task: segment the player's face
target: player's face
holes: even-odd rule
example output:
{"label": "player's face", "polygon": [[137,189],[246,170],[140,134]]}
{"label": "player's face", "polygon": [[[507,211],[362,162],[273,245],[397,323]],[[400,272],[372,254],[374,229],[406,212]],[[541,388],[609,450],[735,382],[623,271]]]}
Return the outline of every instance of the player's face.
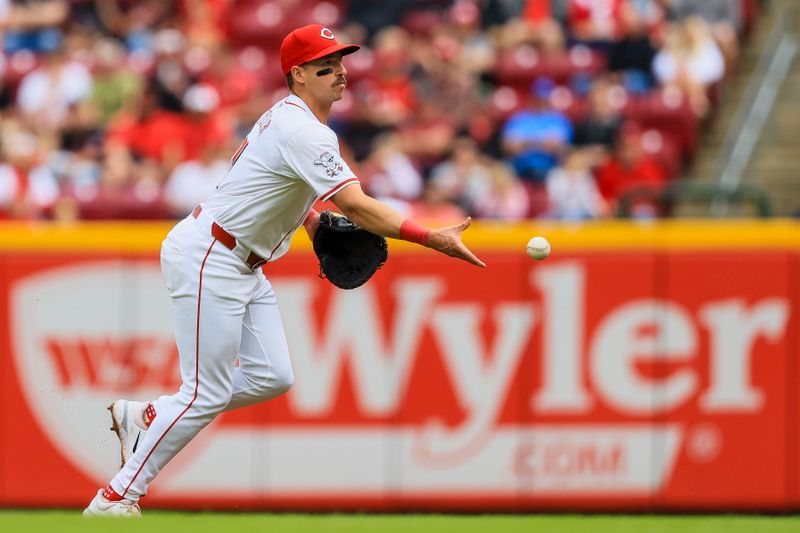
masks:
{"label": "player's face", "polygon": [[304,67],[307,73],[306,78],[306,84],[308,89],[315,97],[325,101],[331,102],[340,100],[347,83],[346,79],[347,71],[342,62],[342,54],[338,52],[305,64]]}

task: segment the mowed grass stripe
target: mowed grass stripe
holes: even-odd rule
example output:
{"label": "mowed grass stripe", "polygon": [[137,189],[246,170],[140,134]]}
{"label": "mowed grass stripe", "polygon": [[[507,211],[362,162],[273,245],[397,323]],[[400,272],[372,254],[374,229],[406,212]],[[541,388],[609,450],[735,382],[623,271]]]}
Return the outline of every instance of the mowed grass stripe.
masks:
{"label": "mowed grass stripe", "polygon": [[683,515],[431,515],[318,514],[198,513],[146,512],[143,520],[95,519],[83,519],[78,511],[0,511],[0,529],[3,533],[49,531],[60,533],[81,532],[125,533],[142,531],[150,533],[186,531],[196,533],[237,531],[281,533],[350,533],[371,532],[394,533],[425,532],[448,533],[596,533],[610,532],[621,533],[661,532],[700,533],[716,532],[729,533],[779,533],[800,531],[800,516],[716,515],[687,516]]}

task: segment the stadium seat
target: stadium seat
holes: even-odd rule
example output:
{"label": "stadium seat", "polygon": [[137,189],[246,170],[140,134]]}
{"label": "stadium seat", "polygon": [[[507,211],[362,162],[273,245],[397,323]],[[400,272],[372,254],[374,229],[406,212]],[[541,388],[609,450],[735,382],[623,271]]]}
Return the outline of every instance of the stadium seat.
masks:
{"label": "stadium seat", "polygon": [[343,22],[344,12],[341,2],[333,2],[329,0],[321,2],[317,1],[303,0],[290,12],[290,18],[294,23],[294,25],[307,24],[320,24],[332,28],[336,28]]}
{"label": "stadium seat", "polygon": [[496,68],[496,76],[500,84],[516,86],[527,89],[533,79],[540,77],[547,77],[553,79],[558,85],[568,85],[575,75],[584,74],[591,78],[595,77],[605,69],[606,63],[602,55],[582,45],[575,46],[563,54],[552,56],[542,55],[535,47],[525,44],[501,53]]}
{"label": "stadium seat", "polygon": [[150,202],[139,200],[130,195],[124,197],[112,199],[105,197],[100,197],[92,201],[79,203],[80,218],[87,220],[155,220],[172,218],[172,214],[168,207],[160,198]]}
{"label": "stadium seat", "polygon": [[429,9],[423,10],[413,10],[406,14],[402,22],[402,27],[412,35],[417,36],[425,36],[429,35],[434,31],[436,27],[442,23],[442,13]]}
{"label": "stadium seat", "polygon": [[500,86],[494,89],[490,97],[490,109],[493,116],[496,120],[504,121],[513,114],[526,106],[529,98],[528,91],[509,86]]}
{"label": "stadium seat", "polygon": [[624,116],[639,123],[642,127],[654,129],[661,132],[672,143],[678,148],[682,162],[688,165],[693,161],[696,152],[699,134],[699,125],[698,120],[687,98],[678,90],[667,89],[653,91],[637,98],[631,98],[623,111]]}
{"label": "stadium seat", "polygon": [[25,75],[39,66],[41,62],[38,56],[29,50],[20,50],[7,57],[5,75],[6,79],[13,84],[19,82]]}
{"label": "stadium seat", "polygon": [[675,145],[674,141],[671,137],[663,135],[662,132],[656,129],[648,129],[643,132],[641,139],[641,145],[645,152],[656,157],[663,166],[667,173],[668,178],[671,180],[679,176],[680,166],[680,157],[679,148]]}
{"label": "stadium seat", "polygon": [[275,49],[269,50],[255,46],[248,46],[239,51],[237,60],[242,67],[257,76],[263,89],[269,90],[281,87],[285,87],[285,79],[281,71],[279,55]]}
{"label": "stadium seat", "polygon": [[588,105],[585,99],[581,97],[569,88],[562,86],[558,86],[552,91],[549,99],[552,108],[564,114],[573,124],[584,118],[588,112]]}
{"label": "stadium seat", "polygon": [[533,218],[541,216],[547,213],[550,208],[548,195],[545,183],[541,182],[535,182],[525,181],[523,184],[528,194],[529,204],[528,217]]}
{"label": "stadium seat", "polygon": [[358,53],[347,56],[343,61],[347,71],[347,75],[348,83],[354,83],[368,76],[373,70],[375,63],[375,55],[368,46],[363,45]]}
{"label": "stadium seat", "polygon": [[231,9],[229,18],[230,38],[235,47],[243,47],[249,45],[255,45],[261,47],[279,47],[284,36],[296,26],[296,22],[279,2],[266,0],[260,1],[245,1],[237,4],[237,9]]}

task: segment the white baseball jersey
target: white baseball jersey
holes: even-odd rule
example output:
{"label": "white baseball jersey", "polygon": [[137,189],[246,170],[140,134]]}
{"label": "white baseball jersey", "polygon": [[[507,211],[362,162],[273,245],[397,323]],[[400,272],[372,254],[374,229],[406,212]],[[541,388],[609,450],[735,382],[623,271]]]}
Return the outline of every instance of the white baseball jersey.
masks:
{"label": "white baseball jersey", "polygon": [[233,157],[231,170],[218,186],[216,192],[202,204],[204,211],[241,243],[268,261],[276,260],[288,251],[291,236],[302,223],[307,213],[318,198],[326,201],[344,187],[359,181],[341,157],[336,133],[317,119],[302,99],[292,94],[276,104],[261,116]]}
{"label": "white baseball jersey", "polygon": [[[147,409],[152,422],[144,434],[138,434],[124,466],[95,498],[124,498],[134,501],[146,493],[153,478],[219,413],[270,400],[288,391],[294,379],[288,345],[274,289],[261,268],[251,268],[253,253],[267,260],[275,260],[288,251],[290,239],[317,199],[327,200],[343,188],[359,181],[341,158],[336,134],[317,119],[302,99],[291,94],[262,115],[234,155],[231,168],[210,198],[172,229],[161,246],[161,269],[172,301],[176,344],[178,349],[182,383],[178,391],[149,402]],[[134,433],[121,430],[114,421],[122,447],[127,450]],[[326,50],[330,37],[323,31],[319,45]],[[141,414],[130,412],[127,420],[133,420]],[[309,35],[318,35],[316,26]]]}

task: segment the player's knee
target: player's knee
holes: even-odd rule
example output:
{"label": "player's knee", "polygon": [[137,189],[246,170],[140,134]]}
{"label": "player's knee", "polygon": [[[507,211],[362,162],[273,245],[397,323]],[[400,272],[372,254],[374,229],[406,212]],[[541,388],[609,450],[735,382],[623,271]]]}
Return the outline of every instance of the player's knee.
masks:
{"label": "player's knee", "polygon": [[284,370],[280,370],[273,368],[268,373],[266,369],[263,371],[250,372],[246,374],[246,378],[250,385],[250,393],[265,400],[271,399],[288,391],[293,384],[294,378],[291,368]]}
{"label": "player's knee", "polygon": [[277,373],[274,378],[271,384],[272,394],[277,395],[284,394],[290,389],[294,382],[294,377],[292,369],[289,368],[284,371]]}

